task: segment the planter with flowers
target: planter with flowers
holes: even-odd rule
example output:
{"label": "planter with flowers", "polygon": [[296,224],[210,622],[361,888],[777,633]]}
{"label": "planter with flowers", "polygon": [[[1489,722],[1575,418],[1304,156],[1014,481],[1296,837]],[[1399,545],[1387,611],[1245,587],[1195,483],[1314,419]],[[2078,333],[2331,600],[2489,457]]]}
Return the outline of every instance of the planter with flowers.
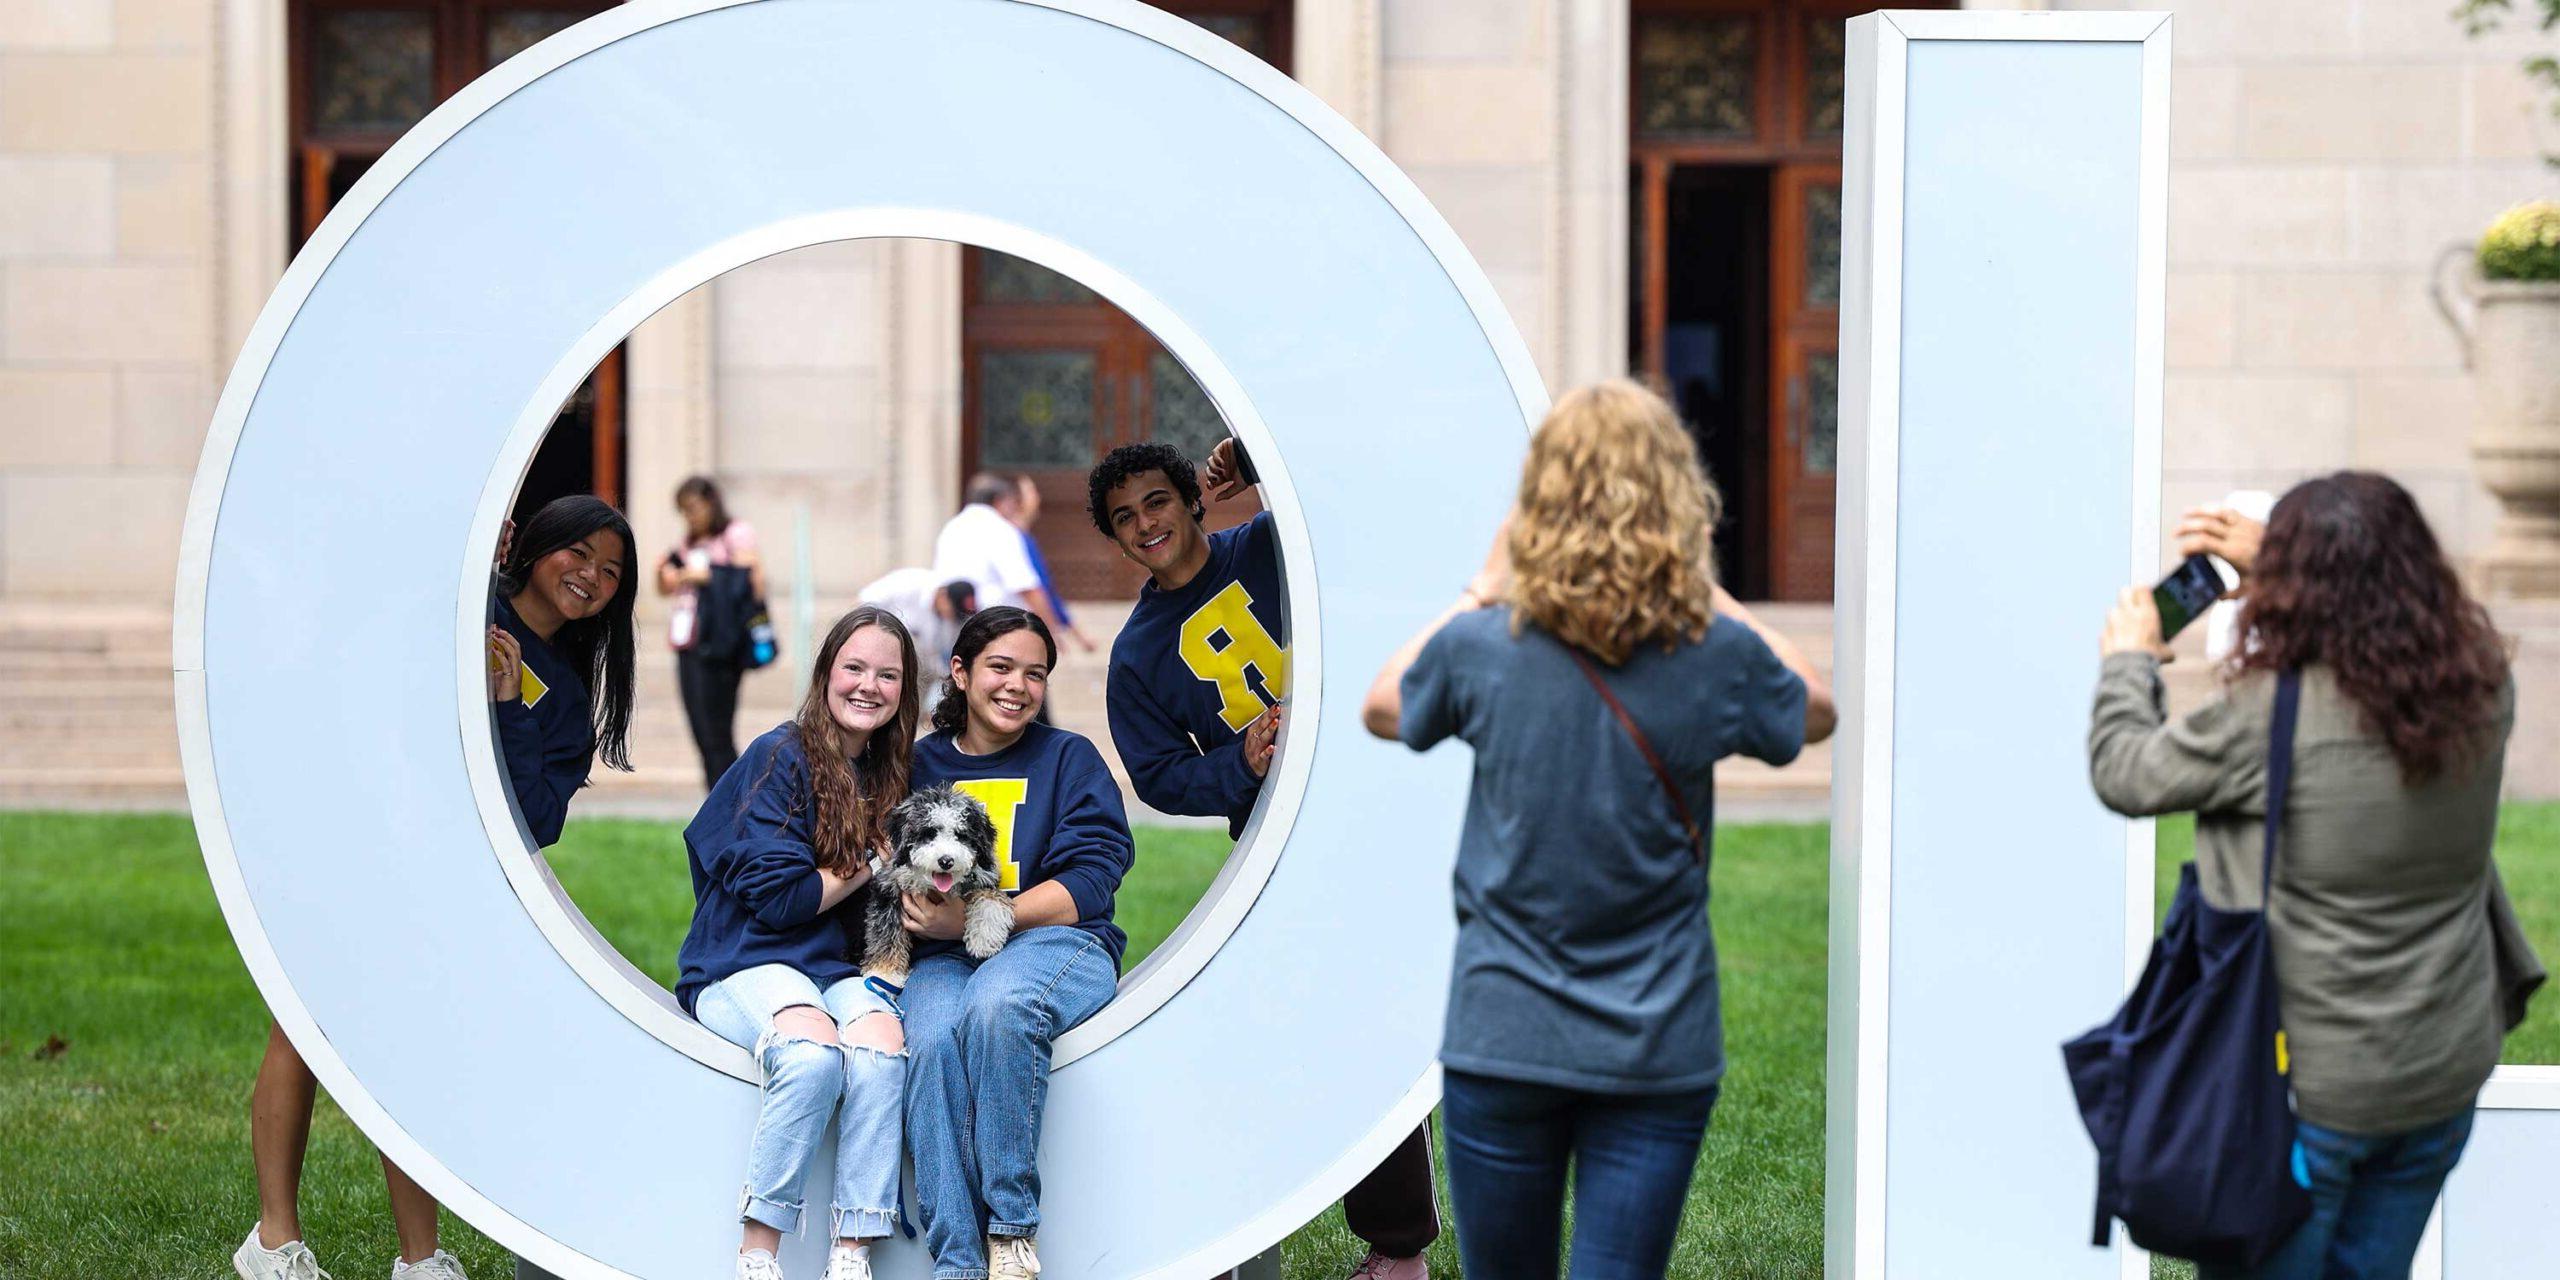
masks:
{"label": "planter with flowers", "polygon": [[2477,474],[2502,503],[2493,542],[2482,564],[2483,585],[2494,596],[2560,597],[2560,202],[2538,201],[2517,206],[2497,218],[2477,246],[2448,249],[2448,262],[2459,252],[2471,259],[2457,298],[2439,286],[2438,303],[2463,338],[2476,390],[2472,448]]}

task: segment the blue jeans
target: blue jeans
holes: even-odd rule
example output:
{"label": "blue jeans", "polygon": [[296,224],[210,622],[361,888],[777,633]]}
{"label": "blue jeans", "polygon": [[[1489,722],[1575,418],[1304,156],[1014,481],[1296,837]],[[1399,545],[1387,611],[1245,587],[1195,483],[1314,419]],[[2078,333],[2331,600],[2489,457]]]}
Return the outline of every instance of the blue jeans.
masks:
{"label": "blue jeans", "polygon": [[2255,1268],[2198,1267],[2199,1280],[2405,1280],[2426,1224],[2443,1185],[2466,1145],[2474,1115],[2468,1109],[2451,1120],[2398,1134],[2358,1137],[2298,1122],[2294,1162],[2295,1179],[2311,1191],[2312,1215],[2270,1259]]}
{"label": "blue jeans", "polygon": [[1039,1227],[1037,1154],[1053,1039],[1100,1011],[1116,991],[1117,968],[1099,938],[1073,927],[1045,926],[1019,932],[994,956],[981,963],[956,950],[923,958],[915,963],[903,996],[913,1068],[905,1106],[922,1228],[938,1280],[984,1280],[988,1272],[983,1235],[1031,1237]]}
{"label": "blue jeans", "polygon": [[764,1076],[760,1111],[750,1144],[739,1215],[789,1234],[797,1230],[802,1212],[802,1189],[812,1157],[830,1119],[839,1119],[833,1198],[833,1237],[874,1240],[892,1234],[899,1206],[900,1106],[908,1072],[908,1057],[859,1046],[823,1044],[777,1032],[774,1015],[797,1005],[824,1009],[838,1024],[841,1038],[850,1040],[852,1023],[875,1012],[898,1014],[895,1000],[856,977],[819,989],[813,980],[787,965],[765,965],[742,971],[704,987],[695,999],[696,1017],[706,1028],[753,1053]]}
{"label": "blue jeans", "polygon": [[1470,1280],[1552,1280],[1556,1277],[1568,1167],[1572,1170],[1575,1215],[1571,1275],[1578,1280],[1659,1280],[1664,1275],[1717,1089],[1648,1096],[1603,1094],[1445,1071],[1442,1118],[1463,1274]]}

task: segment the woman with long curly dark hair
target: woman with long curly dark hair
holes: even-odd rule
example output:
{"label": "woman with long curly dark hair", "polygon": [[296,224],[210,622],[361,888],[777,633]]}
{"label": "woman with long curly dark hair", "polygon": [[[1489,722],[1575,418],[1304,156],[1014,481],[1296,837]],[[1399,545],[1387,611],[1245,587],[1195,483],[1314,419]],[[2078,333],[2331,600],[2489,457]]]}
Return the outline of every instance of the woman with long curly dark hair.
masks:
{"label": "woman with long curly dark hair", "polygon": [[802,1218],[801,1185],[829,1121],[838,1121],[828,1280],[870,1280],[869,1245],[889,1234],[898,1215],[902,1103],[908,1067],[897,988],[858,969],[863,924],[856,896],[887,849],[886,816],[907,794],[920,703],[913,641],[893,613],[866,605],[841,617],[822,642],[798,715],[757,738],[719,780],[685,833],[697,906],[680,954],[679,1000],[705,1027],[754,1054],[764,1082],[738,1207],[742,1238],[735,1273],[739,1280],[782,1280],[775,1253]]}
{"label": "woman with long curly dark hair", "polygon": [[[2267,912],[2297,1119],[2293,1172],[2314,1200],[2313,1216],[2257,1269],[2203,1269],[2204,1280],[2405,1275],[2439,1189],[2465,1147],[2474,1105],[2531,983],[2501,980],[2540,971],[2518,936],[2491,858],[2504,753],[2515,705],[2505,648],[2485,610],[2468,596],[2407,491],[2378,473],[2344,472],[2303,482],[2279,501],[2264,529],[2224,512],[2190,512],[2179,531],[2183,550],[2219,554],[2242,571],[2239,649],[2224,668],[2221,695],[2177,721],[2164,713],[2158,665],[2168,657],[2149,589],[2128,588],[2107,620],[2090,743],[2093,782],[2102,801],[2126,816],[2196,811],[2196,866],[2205,899],[2216,908]],[[2272,888],[2259,899],[2272,695],[2282,672],[2300,672],[2301,691],[2290,784]]]}

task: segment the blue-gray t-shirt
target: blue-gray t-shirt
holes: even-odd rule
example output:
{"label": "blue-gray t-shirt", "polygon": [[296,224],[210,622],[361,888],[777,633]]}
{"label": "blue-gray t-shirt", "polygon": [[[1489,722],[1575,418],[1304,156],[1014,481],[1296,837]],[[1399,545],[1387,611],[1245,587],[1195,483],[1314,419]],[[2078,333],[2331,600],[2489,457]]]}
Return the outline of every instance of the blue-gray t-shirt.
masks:
{"label": "blue-gray t-shirt", "polygon": [[[1456,616],[1432,638],[1402,680],[1401,739],[1418,751],[1454,736],[1474,747],[1473,778],[1454,874],[1458,939],[1441,1058],[1450,1070],[1576,1089],[1638,1094],[1692,1091],[1719,1082],[1724,1068],[1715,947],[1707,912],[1708,880],[1654,771],[1557,639],[1533,625],[1511,634],[1509,609],[1490,608]],[[1640,646],[1620,669],[1597,666],[1681,786],[1690,813],[1712,826],[1714,763],[1734,753],[1784,765],[1802,748],[1806,687],[1745,624],[1719,615],[1699,642]]]}

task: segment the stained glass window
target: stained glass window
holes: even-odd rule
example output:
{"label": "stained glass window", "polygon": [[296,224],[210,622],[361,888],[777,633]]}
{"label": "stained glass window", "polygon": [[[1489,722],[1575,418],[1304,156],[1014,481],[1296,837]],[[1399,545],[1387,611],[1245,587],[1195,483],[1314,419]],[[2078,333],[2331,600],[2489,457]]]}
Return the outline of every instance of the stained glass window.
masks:
{"label": "stained glass window", "polygon": [[1260,15],[1223,13],[1181,13],[1187,20],[1225,39],[1266,62],[1271,62],[1266,22]]}
{"label": "stained glass window", "polygon": [[1094,461],[1096,358],[1091,352],[995,350],[978,354],[981,464],[990,469],[1085,468]]}
{"label": "stained glass window", "polygon": [[1832,473],[1836,467],[1838,408],[1838,359],[1836,353],[1812,353],[1807,357],[1805,383],[1806,402],[1803,409],[1806,424],[1802,446],[1804,472],[1817,475]]}
{"label": "stained glass window", "polygon": [[437,100],[434,79],[434,14],[425,10],[323,10],[312,15],[311,118],[318,133],[392,133],[403,131],[422,118]]}
{"label": "stained glass window", "polygon": [[1746,139],[1756,136],[1756,23],[1742,16],[1640,15],[1635,36],[1634,68],[1637,137],[1649,139]]}
{"label": "stained glass window", "polygon": [[1084,304],[1098,301],[1098,295],[1070,278],[1024,259],[993,251],[982,251],[979,255],[979,295],[981,301],[991,303]]}
{"label": "stained glass window", "polygon": [[488,65],[495,66],[587,16],[582,13],[540,9],[504,9],[492,11],[488,14],[485,41],[485,56]]}
{"label": "stained glass window", "polygon": [[1837,308],[1840,294],[1841,188],[1835,185],[1817,185],[1804,188],[1804,305],[1811,308]]}
{"label": "stained glass window", "polygon": [[1152,387],[1151,438],[1176,446],[1196,462],[1204,462],[1212,449],[1230,434],[1226,424],[1205,392],[1179,361],[1159,350],[1150,357],[1149,374]]}
{"label": "stained glass window", "polygon": [[1805,136],[1810,139],[1841,139],[1845,114],[1845,23],[1840,17],[1818,15],[1807,18],[1805,52]]}

